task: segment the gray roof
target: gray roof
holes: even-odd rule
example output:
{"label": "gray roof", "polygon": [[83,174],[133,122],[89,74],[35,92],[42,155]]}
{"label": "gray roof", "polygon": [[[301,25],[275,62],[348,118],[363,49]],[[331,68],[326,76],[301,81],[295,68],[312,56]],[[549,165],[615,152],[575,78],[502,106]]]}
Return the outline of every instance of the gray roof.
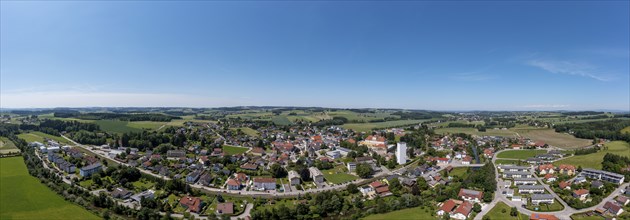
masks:
{"label": "gray roof", "polygon": [[504,172],[504,174],[509,175],[530,175],[532,174],[528,172],[512,171],[508,171]]}
{"label": "gray roof", "polygon": [[609,172],[607,171],[592,169],[588,168],[584,168],[582,172],[586,172],[602,174],[611,176],[619,178],[625,177],[623,175],[616,173]]}
{"label": "gray roof", "polygon": [[518,188],[519,190],[524,189],[545,189],[544,186],[540,185],[519,185]]}
{"label": "gray roof", "polygon": [[543,200],[554,199],[554,196],[550,194],[534,194],[529,197],[533,200]]}
{"label": "gray roof", "polygon": [[515,183],[517,181],[537,181],[537,179],[535,178],[514,178]]}
{"label": "gray roof", "polygon": [[79,169],[84,170],[89,170],[103,166],[101,164],[97,162],[97,163],[92,164],[87,166],[85,166]]}
{"label": "gray roof", "polygon": [[529,169],[529,167],[522,166],[508,165],[500,165],[502,166],[498,166],[498,168],[503,169]]}

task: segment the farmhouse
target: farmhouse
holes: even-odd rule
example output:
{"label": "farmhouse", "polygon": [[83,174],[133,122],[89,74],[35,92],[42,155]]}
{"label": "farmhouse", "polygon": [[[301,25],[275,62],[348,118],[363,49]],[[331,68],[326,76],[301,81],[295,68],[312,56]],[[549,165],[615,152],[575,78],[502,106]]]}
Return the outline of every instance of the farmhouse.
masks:
{"label": "farmhouse", "polygon": [[443,214],[448,213],[450,214],[454,208],[455,208],[457,204],[456,203],[453,199],[449,199],[448,201],[445,201],[437,212],[437,215],[440,216],[445,215]]}
{"label": "farmhouse", "polygon": [[464,201],[461,205],[457,207],[451,216],[451,218],[463,220],[467,219],[469,217],[473,207],[473,204],[468,201]]}

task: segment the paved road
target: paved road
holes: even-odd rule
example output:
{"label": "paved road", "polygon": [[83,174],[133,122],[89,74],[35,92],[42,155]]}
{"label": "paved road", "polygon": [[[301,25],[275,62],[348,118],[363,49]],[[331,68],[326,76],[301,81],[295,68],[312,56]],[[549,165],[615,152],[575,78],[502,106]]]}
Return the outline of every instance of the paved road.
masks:
{"label": "paved road", "polygon": [[237,216],[231,217],[231,220],[245,219],[248,216],[250,216],[250,213],[253,207],[253,204],[249,203],[246,207],[244,212],[241,214]]}

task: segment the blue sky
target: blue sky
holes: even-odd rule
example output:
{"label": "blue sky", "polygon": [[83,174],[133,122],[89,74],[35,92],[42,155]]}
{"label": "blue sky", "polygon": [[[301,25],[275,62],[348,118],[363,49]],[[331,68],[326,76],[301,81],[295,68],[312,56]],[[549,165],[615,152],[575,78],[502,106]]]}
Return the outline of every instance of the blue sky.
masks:
{"label": "blue sky", "polygon": [[629,1],[481,2],[379,2],[375,1],[317,2],[180,2],[118,1],[78,2],[29,2],[1,1],[0,17],[0,87],[2,107],[156,106],[180,106],[203,107],[259,105],[346,107],[376,107],[445,110],[561,110],[610,109],[629,110],[630,106],[630,29]]}

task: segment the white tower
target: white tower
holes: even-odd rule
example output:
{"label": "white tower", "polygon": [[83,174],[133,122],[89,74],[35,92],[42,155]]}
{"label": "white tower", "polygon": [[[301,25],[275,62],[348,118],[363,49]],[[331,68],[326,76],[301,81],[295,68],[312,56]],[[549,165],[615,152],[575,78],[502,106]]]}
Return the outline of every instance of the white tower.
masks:
{"label": "white tower", "polygon": [[407,159],[407,155],[406,154],[407,150],[406,143],[404,142],[399,142],[398,144],[397,142],[397,147],[396,156],[398,164],[405,164]]}

